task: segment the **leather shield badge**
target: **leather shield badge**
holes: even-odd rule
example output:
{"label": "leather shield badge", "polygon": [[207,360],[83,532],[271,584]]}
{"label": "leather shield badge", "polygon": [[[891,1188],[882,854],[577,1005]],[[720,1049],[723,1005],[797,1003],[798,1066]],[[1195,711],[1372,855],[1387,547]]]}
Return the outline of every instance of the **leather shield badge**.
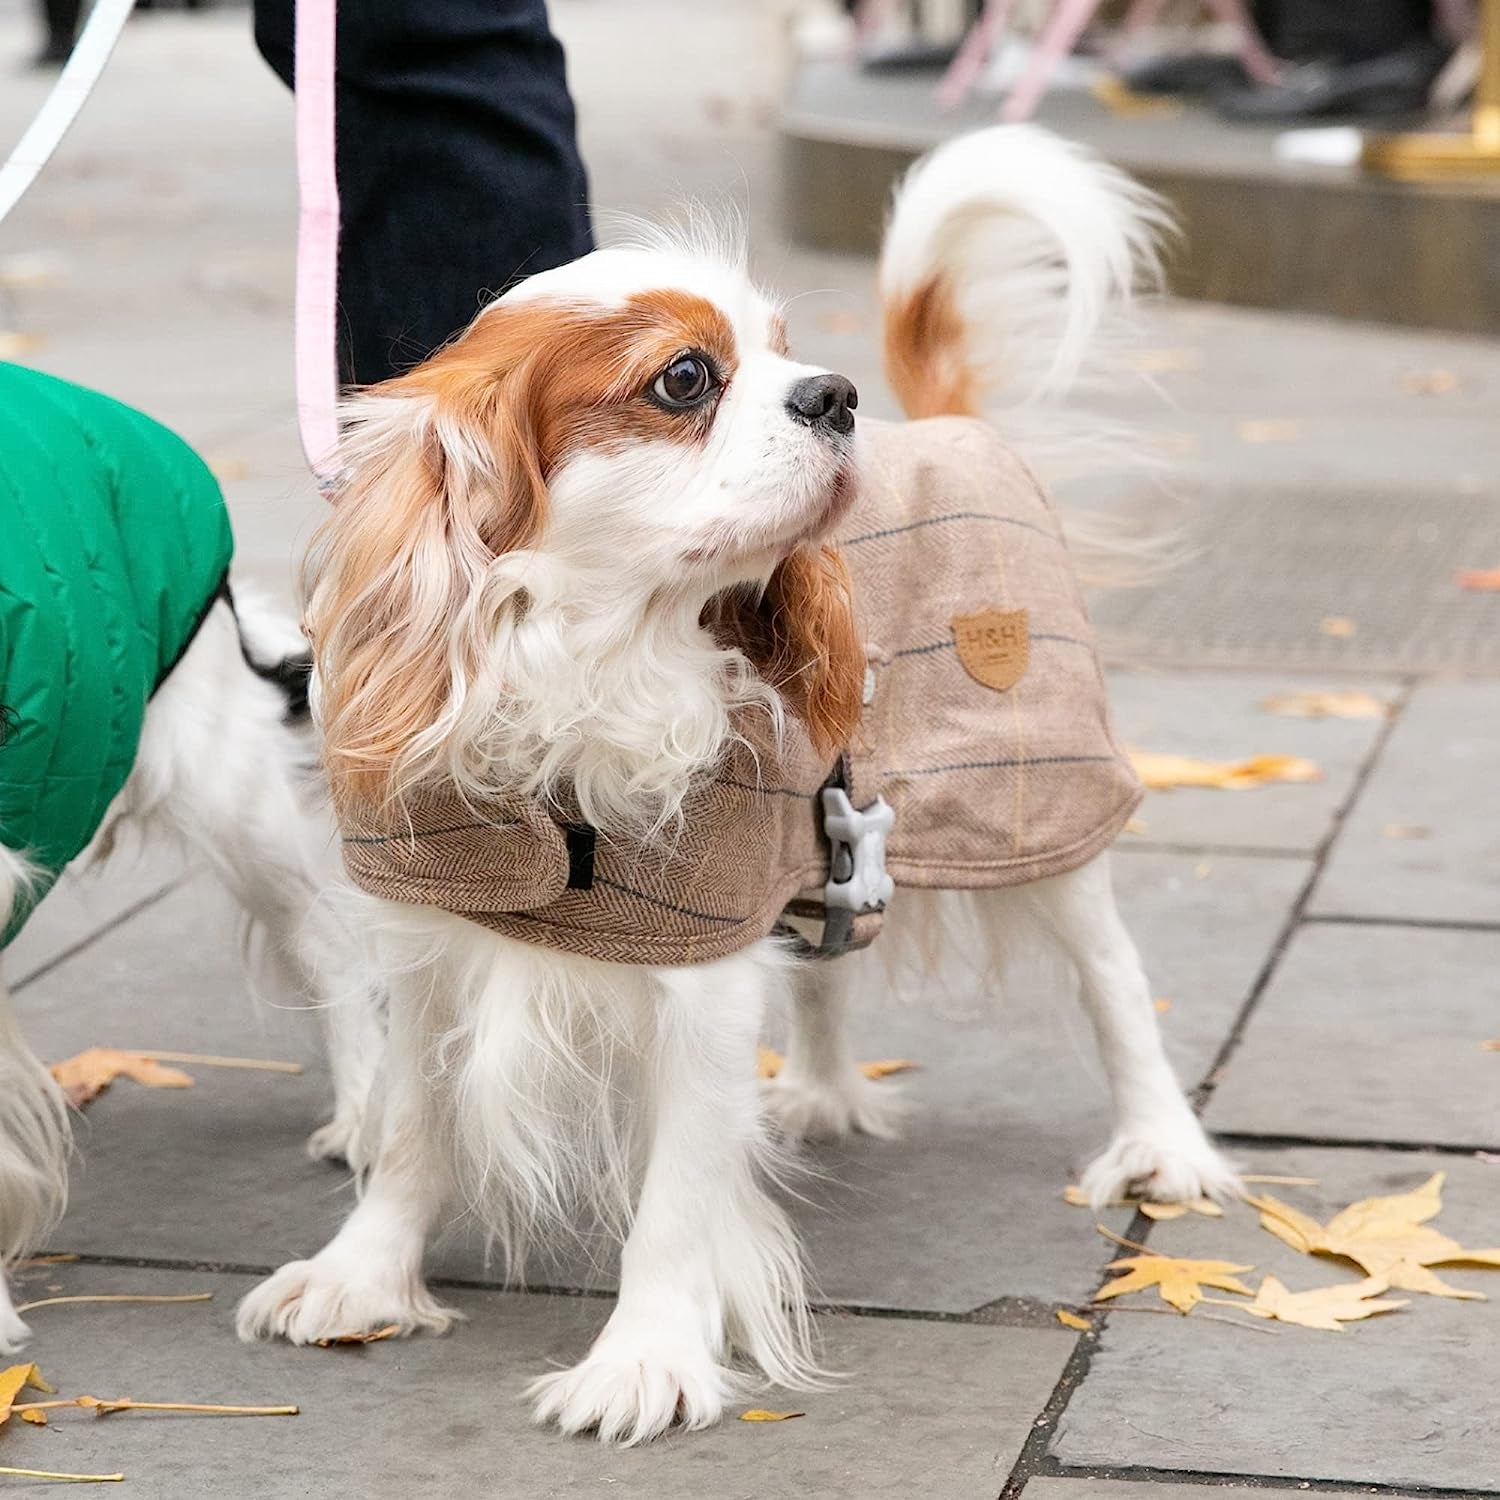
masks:
{"label": "leather shield badge", "polygon": [[997,691],[1009,690],[1024,675],[1029,661],[1029,634],[1026,610],[1007,611],[985,610],[974,614],[954,616],[950,621],[959,660],[970,676],[983,685]]}

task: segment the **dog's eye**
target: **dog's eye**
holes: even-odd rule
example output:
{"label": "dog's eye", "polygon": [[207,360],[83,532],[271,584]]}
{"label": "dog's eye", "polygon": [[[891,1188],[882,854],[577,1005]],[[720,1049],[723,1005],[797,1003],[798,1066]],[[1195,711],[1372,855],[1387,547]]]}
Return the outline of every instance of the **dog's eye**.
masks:
{"label": "dog's eye", "polygon": [[673,408],[686,408],[700,404],[718,388],[719,382],[713,370],[705,358],[696,354],[684,354],[674,359],[652,384],[652,394],[661,404]]}

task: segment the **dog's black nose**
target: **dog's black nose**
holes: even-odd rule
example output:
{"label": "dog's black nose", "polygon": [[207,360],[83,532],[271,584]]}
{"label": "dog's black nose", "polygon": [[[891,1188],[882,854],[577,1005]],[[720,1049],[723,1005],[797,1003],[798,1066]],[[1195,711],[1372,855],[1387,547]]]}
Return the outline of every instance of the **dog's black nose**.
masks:
{"label": "dog's black nose", "polygon": [[849,434],[854,428],[853,411],[858,405],[857,391],[853,383],[843,376],[829,373],[804,378],[796,382],[789,390],[786,403],[787,411],[795,418],[815,426],[822,426],[841,434]]}

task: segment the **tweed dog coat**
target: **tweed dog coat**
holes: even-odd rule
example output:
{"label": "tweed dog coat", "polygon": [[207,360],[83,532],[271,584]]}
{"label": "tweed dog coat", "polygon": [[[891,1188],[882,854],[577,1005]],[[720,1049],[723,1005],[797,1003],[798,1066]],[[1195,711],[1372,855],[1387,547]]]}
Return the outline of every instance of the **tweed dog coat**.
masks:
{"label": "tweed dog coat", "polygon": [[[814,753],[800,724],[792,720],[777,746],[764,722],[746,721],[720,766],[687,797],[681,829],[652,847],[614,843],[568,821],[566,812],[519,801],[478,810],[449,793],[430,791],[410,804],[408,825],[384,827],[354,805],[339,807],[346,867],[357,886],[392,901],[436,906],[516,939],[607,961],[675,965],[719,959],[769,934],[787,911],[811,915],[838,857],[820,817],[820,792],[835,774],[856,810],[883,798],[895,812],[883,862],[897,886],[962,889],[1010,886],[1075,869],[1110,845],[1140,800],[1140,786],[1111,733],[1104,683],[1085,609],[1053,508],[1031,472],[980,421],[947,417],[899,424],[862,422],[860,494],[838,543],[853,577],[856,614],[868,661],[864,710],[857,734],[836,768]],[[865,911],[854,925],[855,942],[872,937],[879,914]]]}

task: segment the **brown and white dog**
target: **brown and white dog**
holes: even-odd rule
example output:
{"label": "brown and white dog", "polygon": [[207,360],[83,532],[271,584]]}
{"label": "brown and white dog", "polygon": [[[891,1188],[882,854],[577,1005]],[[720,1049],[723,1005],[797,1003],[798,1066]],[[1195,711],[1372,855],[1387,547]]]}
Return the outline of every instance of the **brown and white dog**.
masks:
{"label": "brown and white dog", "polygon": [[[613,841],[669,840],[685,796],[720,763],[745,712],[796,716],[825,750],[847,744],[859,716],[864,663],[839,560],[823,541],[856,501],[859,458],[850,382],[792,360],[779,311],[748,279],[741,254],[698,238],[661,235],[605,250],[529,280],[485,310],[463,336],[410,374],[360,395],[349,406],[343,490],[307,564],[307,625],[317,653],[317,700],[338,801],[397,810],[434,785],[472,802],[565,806]],[[441,1331],[455,1318],[423,1286],[428,1234],[456,1203],[474,1209],[517,1269],[535,1230],[584,1208],[624,1238],[619,1302],[586,1358],[534,1386],[537,1418],[625,1443],[717,1421],[734,1386],[734,1354],[784,1385],[816,1381],[801,1262],[789,1220],[765,1188],[770,1114],[792,1135],[889,1130],[889,1102],[860,1076],[842,1032],[845,994],[869,975],[858,958],[801,970],[774,937],[698,966],[609,963],[510,938],[435,907],[370,900],[367,923],[390,994],[390,1035],[375,1163],[359,1207],[315,1259],[286,1266],[243,1300],[240,1333],[304,1342],[384,1325]],[[1106,317],[1151,269],[1159,211],[1121,175],[1042,132],[1009,126],[954,142],[917,167],[898,193],[880,267],[890,380],[911,415],[996,412],[1004,390],[1023,397],[1002,428],[1071,390]],[[1115,1096],[1115,1135],[1084,1179],[1096,1202],[1134,1187],[1169,1199],[1230,1192],[1235,1174],[1208,1141],[1171,1075],[1136,952],[1116,913],[1104,860],[1011,891],[956,893],[996,942],[1024,920],[1040,926],[1075,966]],[[754,1077],[755,1046],[769,1001],[794,989],[794,1034],[785,1071],[764,1097]],[[760,650],[730,646],[705,623],[726,595],[749,596],[770,626]],[[934,919],[932,902],[896,896],[882,945],[908,945]]]}

